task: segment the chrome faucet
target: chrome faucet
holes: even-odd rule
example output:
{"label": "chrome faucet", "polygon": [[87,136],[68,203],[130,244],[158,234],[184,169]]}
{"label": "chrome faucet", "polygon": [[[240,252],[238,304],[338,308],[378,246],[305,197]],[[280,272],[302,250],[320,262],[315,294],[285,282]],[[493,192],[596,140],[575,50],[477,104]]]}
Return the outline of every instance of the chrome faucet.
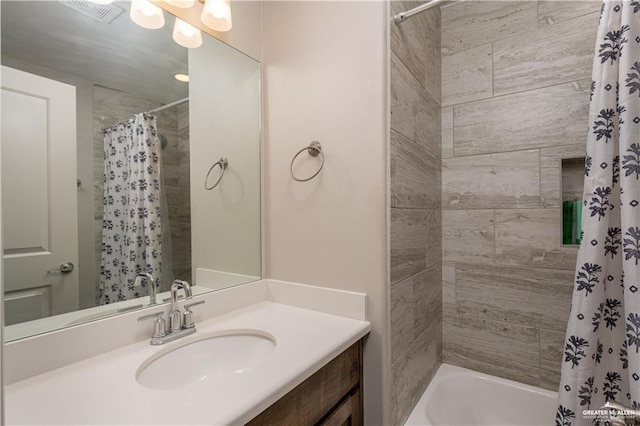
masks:
{"label": "chrome faucet", "polygon": [[191,307],[206,302],[202,300],[184,305],[184,314],[178,309],[178,289],[184,290],[186,300],[193,298],[190,284],[186,281],[176,280],[172,283],[171,290],[171,309],[169,313],[169,326],[166,330],[166,323],[162,312],[146,315],[138,318],[138,322],[151,319],[155,319],[154,326],[154,330],[150,344],[153,345],[160,345],[194,333],[196,330]]}
{"label": "chrome faucet", "polygon": [[156,294],[157,290],[156,286],[156,282],[151,274],[147,273],[139,273],[136,277],[134,283],[135,287],[141,286],[141,281],[146,279],[150,301],[149,305],[157,305],[156,298]]}
{"label": "chrome faucet", "polygon": [[183,321],[182,314],[178,308],[178,290],[183,288],[185,295],[185,300],[192,299],[192,293],[190,285],[187,281],[175,280],[171,286],[171,309],[169,313],[169,333],[176,332],[181,330]]}

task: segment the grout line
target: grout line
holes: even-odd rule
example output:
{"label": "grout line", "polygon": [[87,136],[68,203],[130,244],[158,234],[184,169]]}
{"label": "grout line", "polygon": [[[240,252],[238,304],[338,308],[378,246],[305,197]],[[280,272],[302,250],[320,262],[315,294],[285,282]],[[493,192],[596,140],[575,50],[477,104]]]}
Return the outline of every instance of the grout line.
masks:
{"label": "grout line", "polygon": [[[451,56],[463,51],[473,49],[484,44],[491,43],[503,40],[506,38],[509,38],[521,36],[525,34],[533,32],[537,30],[537,23],[538,19],[537,12],[537,2],[536,4],[536,14],[535,21],[536,27],[532,29],[526,29],[522,31],[517,32],[513,34],[503,35],[505,36],[494,38],[496,39],[491,39],[486,43],[482,43],[478,45],[473,45],[461,50],[456,50],[445,56]],[[514,13],[510,13],[505,16],[499,17],[496,19],[502,19],[509,15],[511,15]]]}
{"label": "grout line", "polygon": [[401,280],[390,284],[390,288],[393,288],[401,285],[405,285],[408,281],[412,280],[419,275],[429,270],[429,268],[434,265],[427,265],[425,260],[425,266],[417,272]]}
{"label": "grout line", "polygon": [[538,166],[539,174],[538,178],[539,180],[539,207],[542,208],[543,206],[542,197],[543,199],[542,184],[542,164],[541,155],[542,157],[541,149],[538,149],[538,159],[539,163]]}
{"label": "grout line", "polygon": [[390,127],[390,137],[392,132],[393,133],[394,132],[400,135],[404,138],[412,142],[416,143],[417,142],[413,141],[413,138],[406,135],[402,132],[392,127]]}
{"label": "grout line", "polygon": [[453,276],[454,296],[454,313],[457,317],[458,311],[458,297],[457,293],[458,291],[457,278],[457,274],[458,262],[454,262],[453,269]]}
{"label": "grout line", "polygon": [[542,373],[542,348],[541,335],[541,331],[540,327],[535,327],[535,328],[538,332],[538,378],[539,382],[538,387],[542,381],[541,377]]}
{"label": "grout line", "polygon": [[426,152],[436,158],[441,158],[441,156],[436,153],[433,152],[431,148],[423,146],[423,145],[411,139],[407,138],[409,142],[413,144],[416,147]]}
{"label": "grout line", "polygon": [[455,149],[455,106],[451,106],[451,138],[452,136],[451,145],[452,149],[451,154],[451,158],[456,158]]}
{"label": "grout line", "polygon": [[[391,48],[390,50],[393,57],[394,55],[398,61],[416,81],[419,82],[419,80],[413,73],[407,65],[396,51]],[[390,63],[393,62],[393,58],[390,58]]]}
{"label": "grout line", "polygon": [[464,155],[457,155],[456,158],[465,158],[479,156],[499,154],[506,154],[518,152],[535,151],[533,150],[549,149],[565,147],[571,147],[577,145],[574,143],[564,145],[542,146],[525,147],[516,149],[512,149],[507,151],[492,151],[484,153],[473,153]]}
{"label": "grout line", "polygon": [[441,210],[439,205],[437,208],[432,208],[412,207],[391,207],[391,209],[400,210],[413,210],[429,212],[436,212]]}
{"label": "grout line", "polygon": [[426,86],[427,79],[426,70],[422,80],[421,81],[403,60],[398,53],[397,53],[392,49],[390,49],[392,54],[395,55],[398,60],[404,67],[411,76],[418,84],[422,90],[427,93],[432,100],[439,104],[442,102],[437,102],[435,98],[430,91]]}
{"label": "grout line", "polygon": [[488,207],[490,208],[475,208],[455,209],[451,209],[443,210],[448,212],[461,211],[467,211],[482,212],[480,211],[490,212],[494,210],[495,209]]}
{"label": "grout line", "polygon": [[[577,15],[572,15],[571,18],[549,24],[542,26],[543,27],[538,26],[538,29],[542,29],[559,26],[561,25],[565,26],[570,22],[589,15],[593,15],[595,16],[600,14],[600,8],[599,10],[584,13]],[[595,3],[601,4],[601,2],[597,2],[593,1]],[[586,2],[591,2],[591,0],[586,0]],[[538,25],[540,20],[538,15]]]}
{"label": "grout line", "polygon": [[446,106],[466,106],[470,104],[480,103],[495,99],[500,100],[503,98],[524,94],[538,90],[549,89],[553,87],[572,84],[573,83],[578,83],[587,82],[590,84],[590,77],[586,77],[580,78],[575,78],[571,80],[560,82],[556,82],[552,84],[547,85],[508,93],[501,94],[490,98],[481,99],[453,104]]}
{"label": "grout line", "polygon": [[496,223],[496,211],[497,210],[493,209],[493,263],[497,262],[496,261],[497,253],[497,244]]}
{"label": "grout line", "polygon": [[[473,211],[489,211],[493,209],[490,207],[465,207],[463,208],[457,208],[453,209],[449,208],[443,208],[442,211],[445,212],[464,211],[468,210]],[[494,210],[541,210],[542,208],[535,206],[533,207],[499,207]],[[559,207],[553,207],[551,208],[544,208],[544,210],[562,209]],[[429,209],[418,209],[421,210],[431,210]]]}
{"label": "grout line", "polygon": [[495,63],[494,46],[494,42],[492,42],[491,45],[491,98],[492,100],[495,96],[495,71],[494,73],[495,67]]}

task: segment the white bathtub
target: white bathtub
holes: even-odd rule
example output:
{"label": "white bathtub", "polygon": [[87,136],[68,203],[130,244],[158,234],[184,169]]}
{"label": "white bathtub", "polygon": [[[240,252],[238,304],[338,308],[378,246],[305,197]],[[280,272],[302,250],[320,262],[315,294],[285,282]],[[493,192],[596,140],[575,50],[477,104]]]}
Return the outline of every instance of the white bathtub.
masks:
{"label": "white bathtub", "polygon": [[469,425],[515,426],[554,425],[557,393],[470,370],[446,364],[442,364],[407,421],[406,425],[458,426]]}

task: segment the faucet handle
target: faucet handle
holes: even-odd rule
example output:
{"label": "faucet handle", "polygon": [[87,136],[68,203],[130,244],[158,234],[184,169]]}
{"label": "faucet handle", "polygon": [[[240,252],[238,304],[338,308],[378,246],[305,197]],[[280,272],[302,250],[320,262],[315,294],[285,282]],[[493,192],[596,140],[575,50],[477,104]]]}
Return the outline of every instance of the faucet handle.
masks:
{"label": "faucet handle", "polygon": [[138,318],[138,322],[142,322],[143,321],[152,319],[157,318],[162,318],[164,314],[162,311],[161,312],[157,312],[152,314],[148,314],[140,317]]}
{"label": "faucet handle", "polygon": [[195,324],[193,320],[193,312],[189,309],[193,306],[198,305],[205,303],[205,301],[204,300],[200,300],[195,302],[187,304],[184,305],[183,322],[183,328],[188,329],[188,328],[192,328],[196,325]]}
{"label": "faucet handle", "polygon": [[184,305],[184,308],[187,309],[193,306],[203,304],[205,303],[205,300],[201,300],[187,304]]}
{"label": "faucet handle", "polygon": [[166,326],[165,321],[163,317],[163,312],[157,312],[159,313],[150,314],[142,316],[138,318],[138,322],[155,319],[154,324],[154,331],[152,337],[157,338],[164,337],[166,334]]}

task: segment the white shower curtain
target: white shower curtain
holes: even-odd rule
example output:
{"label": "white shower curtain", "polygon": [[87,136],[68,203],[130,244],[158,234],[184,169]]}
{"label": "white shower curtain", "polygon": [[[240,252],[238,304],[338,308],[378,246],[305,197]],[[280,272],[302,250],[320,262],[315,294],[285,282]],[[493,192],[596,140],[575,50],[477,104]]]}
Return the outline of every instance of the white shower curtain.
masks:
{"label": "white shower curtain", "polygon": [[161,187],[161,146],[158,136],[155,117],[141,112],[125,122],[113,126],[105,131],[104,142],[104,204],[102,250],[100,281],[100,304],[106,304],[147,295],[148,291],[146,280],[143,288],[135,288],[134,283],[137,274],[143,272],[150,273],[161,285],[162,236],[160,191]]}
{"label": "white shower curtain", "polygon": [[640,410],[640,206],[640,85],[640,1],[605,1],[600,19],[593,70],[583,199],[582,228],[584,233],[578,255],[572,306],[566,336],[556,418],[556,426],[605,424],[605,418],[589,411],[598,409],[610,400]]}

